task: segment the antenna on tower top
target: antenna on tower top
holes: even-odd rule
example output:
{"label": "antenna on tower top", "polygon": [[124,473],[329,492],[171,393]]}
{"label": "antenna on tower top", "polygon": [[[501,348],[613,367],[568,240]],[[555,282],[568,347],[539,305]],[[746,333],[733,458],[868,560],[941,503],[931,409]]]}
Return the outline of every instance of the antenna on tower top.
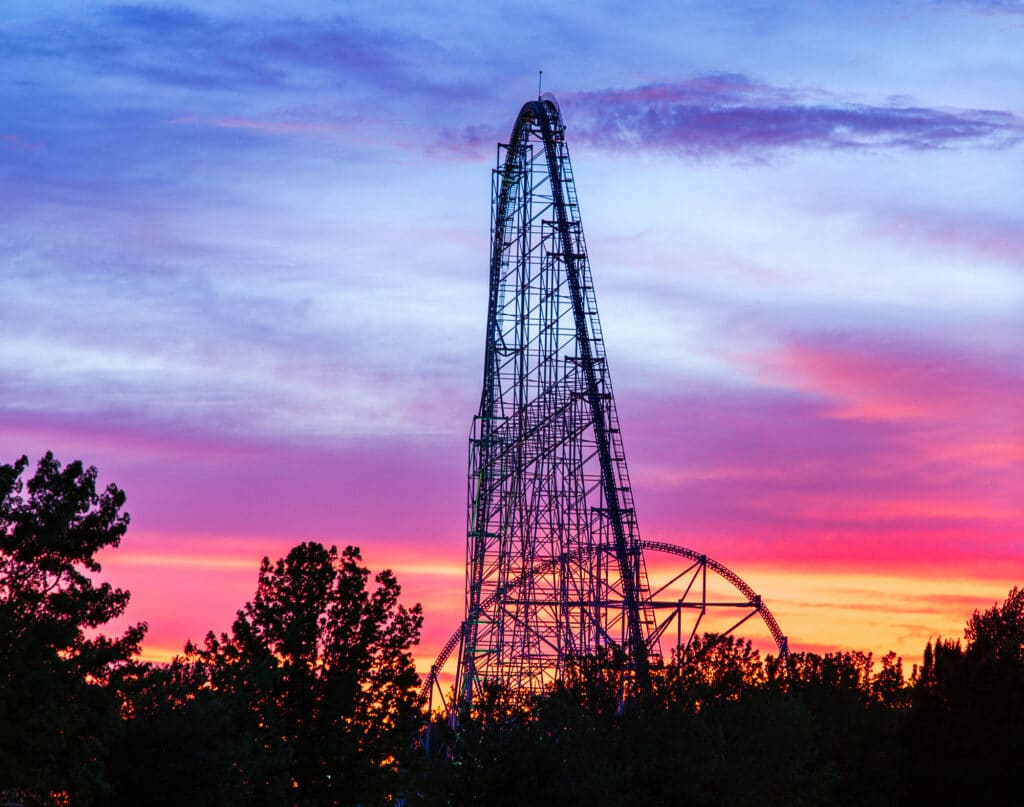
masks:
{"label": "antenna on tower top", "polygon": [[539,69],[538,74],[538,100],[542,99],[541,98],[542,90],[542,81],[543,71]]}

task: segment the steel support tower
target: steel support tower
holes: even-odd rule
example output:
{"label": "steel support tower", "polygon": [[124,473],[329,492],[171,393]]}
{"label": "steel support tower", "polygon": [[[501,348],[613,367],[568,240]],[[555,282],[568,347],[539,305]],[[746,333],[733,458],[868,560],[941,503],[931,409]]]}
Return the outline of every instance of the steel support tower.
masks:
{"label": "steel support tower", "polygon": [[498,166],[493,173],[492,242],[483,392],[470,440],[467,552],[466,626],[456,687],[467,702],[481,680],[498,681],[518,689],[537,690],[561,675],[567,658],[596,653],[603,647],[625,648],[639,678],[646,675],[652,617],[643,606],[647,590],[635,513],[562,118],[552,98],[525,103],[515,123],[510,143],[499,146]]}
{"label": "steel support tower", "polygon": [[[710,604],[744,609],[737,625],[759,613],[784,653],[786,640],[758,596],[727,568],[694,551],[640,538],[561,111],[550,95],[522,106],[508,144],[500,145],[492,182],[490,271],[483,387],[469,442],[465,622],[446,645],[425,684],[423,693],[432,695],[441,666],[458,645],[454,699],[470,705],[483,686],[493,683],[520,692],[539,692],[562,677],[571,661],[608,651],[622,658],[636,686],[645,686],[651,665],[661,660],[661,639],[673,624],[679,637],[691,642]],[[644,548],[688,558],[691,565],[652,592],[645,563]],[[738,601],[708,603],[707,570],[723,576],[744,598]],[[682,631],[681,618],[686,609],[697,615],[691,631]]]}

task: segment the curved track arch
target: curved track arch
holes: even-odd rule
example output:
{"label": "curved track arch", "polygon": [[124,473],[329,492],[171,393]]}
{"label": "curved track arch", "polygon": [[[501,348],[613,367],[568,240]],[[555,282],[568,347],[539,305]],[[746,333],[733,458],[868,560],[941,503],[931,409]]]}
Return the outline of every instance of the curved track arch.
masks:
{"label": "curved track arch", "polygon": [[[660,541],[644,540],[640,545],[646,550],[666,553],[686,558],[692,561],[691,565],[679,573],[673,580],[685,579],[686,575],[693,574],[695,583],[697,575],[704,576],[709,569],[746,597],[746,601],[708,603],[705,594],[700,601],[689,601],[684,597],[676,601],[669,600],[666,604],[671,609],[693,608],[705,611],[709,607],[728,607],[753,609],[724,634],[730,633],[756,614],[760,616],[776,645],[780,658],[788,658],[788,641],[770,610],[759,595],[734,572],[726,566],[704,554],[688,548]],[[656,599],[659,592],[654,590],[651,595],[651,607],[657,609]],[[696,633],[699,624],[692,629],[687,645]],[[665,627],[659,629],[659,636],[664,634]],[[667,588],[670,583],[665,583],[662,588]]]}
{"label": "curved track arch", "polygon": [[[715,635],[729,636],[754,616],[759,616],[772,639],[782,660],[788,657],[788,641],[771,611],[760,596],[741,578],[727,566],[696,550],[662,541],[640,540],[641,550],[686,558],[691,564],[672,575],[658,587],[651,590],[649,600],[642,605],[661,615],[657,630],[648,637],[647,650],[652,655],[659,655],[665,649],[662,642],[674,622],[680,626],[684,612],[692,611],[695,616],[688,632],[677,631],[676,651],[689,647],[709,612],[729,610],[740,615],[729,628]],[[422,685],[420,695],[431,710],[435,692],[447,709],[451,708],[439,680],[440,673],[456,648],[466,639],[466,625],[464,621],[443,646]],[[554,558],[526,574],[521,575],[493,593],[481,606],[485,607],[514,591],[531,577],[549,571],[549,567],[561,562],[562,558]],[[707,575],[708,571],[744,597],[738,600],[708,599]]]}

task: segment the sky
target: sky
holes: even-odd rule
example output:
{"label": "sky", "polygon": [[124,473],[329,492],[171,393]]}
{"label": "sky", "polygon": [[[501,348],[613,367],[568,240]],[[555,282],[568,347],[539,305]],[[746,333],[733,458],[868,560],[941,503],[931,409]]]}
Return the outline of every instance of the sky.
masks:
{"label": "sky", "polygon": [[64,463],[79,458],[126,491],[132,525],[120,548],[102,555],[104,578],[133,592],[126,620],[149,623],[144,657],[164,661],[210,630],[223,631],[254,592],[260,557],[279,557],[300,540],[359,546],[370,569],[393,568],[408,602],[423,602],[426,622],[416,661],[424,671],[463,616],[467,435],[480,396],[487,294],[491,168],[522,104],[537,95],[537,71],[562,106],[642,536],[698,549],[738,572],[772,609],[795,650],[895,650],[914,663],[929,638],[959,636],[966,618],[1024,582],[1024,63],[1024,3],[909,0],[855,3],[751,2],[550,3],[190,2],[142,5],[14,0],[0,25],[0,463],[51,451]]}

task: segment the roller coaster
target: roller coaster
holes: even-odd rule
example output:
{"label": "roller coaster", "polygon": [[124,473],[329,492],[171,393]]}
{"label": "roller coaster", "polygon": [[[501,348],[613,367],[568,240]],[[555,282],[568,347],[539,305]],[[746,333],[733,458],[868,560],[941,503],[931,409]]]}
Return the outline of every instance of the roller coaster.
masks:
{"label": "roller coaster", "polygon": [[[489,287],[482,396],[469,438],[465,619],[441,650],[421,690],[431,706],[436,693],[447,709],[469,704],[490,684],[521,692],[540,692],[562,678],[572,661],[612,650],[623,656],[637,686],[645,686],[652,665],[691,646],[700,630],[728,636],[753,617],[761,620],[781,657],[788,655],[787,639],[762,598],[728,567],[695,550],[640,536],[561,111],[552,95],[523,104],[507,144],[499,144],[497,165],[493,172]],[[440,676],[457,649],[452,696],[442,691]]]}

